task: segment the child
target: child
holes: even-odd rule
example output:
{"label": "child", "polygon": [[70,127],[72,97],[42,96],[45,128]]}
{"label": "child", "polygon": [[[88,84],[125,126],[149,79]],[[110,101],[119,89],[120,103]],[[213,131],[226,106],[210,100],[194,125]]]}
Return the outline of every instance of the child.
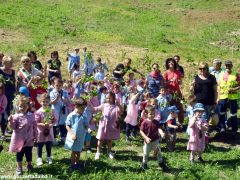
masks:
{"label": "child", "polygon": [[166,122],[168,115],[169,114],[167,109],[170,105],[170,102],[172,98],[171,99],[171,94],[167,94],[167,91],[166,86],[162,86],[160,87],[159,96],[155,99],[157,99],[158,107],[159,110],[161,114],[161,122]]}
{"label": "child", "polygon": [[73,87],[74,87],[74,92],[73,99],[75,99],[79,98],[82,93],[85,92],[84,87],[82,86],[84,86],[82,82],[81,83],[82,79],[81,81],[81,76],[79,75],[77,76],[76,76],[75,80],[76,80]]}
{"label": "child", "polygon": [[97,71],[95,75],[95,79],[96,81],[100,81],[104,80],[104,76],[105,77],[103,70],[102,72],[102,66],[99,66],[97,69]]}
{"label": "child", "polygon": [[120,129],[118,126],[118,119],[123,111],[123,109],[118,102],[115,104],[116,101],[114,93],[111,92],[107,94],[106,99],[106,103],[103,104],[97,107],[92,107],[92,109],[96,111],[100,111],[101,109],[103,117],[102,118],[99,122],[99,126],[96,138],[98,139],[97,150],[96,154],[95,155],[95,160],[98,160],[100,157],[100,151],[103,141],[106,140],[108,141],[108,154],[110,159],[114,158],[112,151],[111,152],[112,146],[112,140],[115,140],[120,139]]}
{"label": "child", "polygon": [[7,121],[8,117],[6,111],[7,104],[8,102],[7,98],[5,94],[5,87],[3,83],[1,81],[0,83],[0,120],[2,135],[1,139],[3,140],[1,141],[5,141],[6,140],[5,133],[7,126]]}
{"label": "child", "polygon": [[79,52],[79,48],[75,48],[73,53],[69,54],[71,53],[67,53],[69,62],[68,65],[69,79],[73,78],[72,77],[72,75],[74,68],[75,63],[76,65],[80,66],[80,59]]}
{"label": "child", "polygon": [[81,77],[82,75],[82,70],[81,72],[79,68],[81,67],[79,65],[75,64],[73,69],[74,69],[73,73],[72,74],[72,79],[75,84],[76,80],[76,77],[79,76]]}
{"label": "child", "polygon": [[46,93],[40,95],[39,101],[42,107],[38,110],[35,113],[35,119],[37,123],[38,136],[37,137],[37,151],[38,157],[37,162],[37,166],[41,166],[43,164],[42,157],[42,150],[45,143],[47,155],[47,160],[48,164],[52,164],[51,151],[51,147],[53,140],[54,142],[53,127],[54,123],[55,125],[56,119],[56,115],[50,108],[50,96]]}
{"label": "child", "polygon": [[87,52],[85,56],[84,57],[84,62],[82,70],[85,72],[85,75],[92,76],[94,72],[94,63],[93,56],[92,52]]}
{"label": "child", "polygon": [[131,93],[129,103],[127,109],[127,115],[124,121],[126,122],[126,141],[128,144],[130,139],[131,130],[133,130],[133,137],[135,137],[137,136],[138,124],[138,120],[137,122],[138,116],[138,111],[139,107],[138,103],[139,93],[135,94]]}
{"label": "child", "polygon": [[137,83],[135,79],[134,78],[134,73],[132,72],[133,73],[129,73],[129,78],[131,86],[131,88],[133,88],[137,86]]}
{"label": "child", "polygon": [[18,113],[14,114],[9,117],[10,126],[13,130],[13,133],[11,139],[10,145],[9,152],[16,152],[17,165],[16,174],[17,175],[22,175],[23,173],[22,162],[24,154],[26,156],[27,164],[27,168],[29,172],[33,169],[32,162],[32,150],[34,142],[34,139],[38,138],[37,137],[37,127],[36,122],[34,116],[34,114],[28,111],[30,107],[29,103],[29,99],[25,97],[19,97],[18,102]]}
{"label": "child", "polygon": [[174,151],[176,142],[176,128],[177,130],[180,126],[180,125],[176,120],[179,111],[176,106],[171,106],[169,107],[168,108],[169,114],[167,119],[166,122],[166,141],[167,147],[169,151]]}
{"label": "child", "polygon": [[154,119],[155,115],[155,109],[153,106],[149,105],[145,108],[146,115],[147,113],[147,117],[142,123],[140,129],[140,133],[144,140],[143,153],[144,153],[143,156],[142,168],[143,170],[147,169],[147,166],[149,154],[151,150],[153,150],[158,149],[157,154],[157,158],[160,168],[162,168],[162,170],[166,170],[167,168],[167,167],[163,161],[163,159],[161,155],[161,150],[159,144],[160,137],[159,134],[164,134],[162,130],[160,129],[160,125],[158,121]]}
{"label": "child", "polygon": [[108,68],[105,63],[103,63],[101,62],[101,58],[99,57],[98,56],[96,60],[97,62],[94,67],[94,71],[96,74],[98,69],[101,65],[102,69],[101,67],[101,74],[102,72],[105,77],[105,69],[108,73]]}
{"label": "child", "polygon": [[53,128],[54,132],[54,136],[55,140],[54,139],[54,144],[57,145],[56,140],[57,130],[59,126],[59,129],[62,143],[65,139],[67,132],[65,125],[66,118],[69,112],[68,113],[68,108],[67,108],[70,102],[68,94],[66,91],[62,90],[63,82],[61,79],[57,78],[54,81],[54,89],[50,92],[51,108],[52,110],[56,110],[55,111],[58,116],[56,125]]}
{"label": "child", "polygon": [[101,104],[105,103],[106,95],[108,91],[107,92],[107,87],[103,86],[104,87],[101,87],[99,91],[100,91],[100,102],[99,100],[100,104]]}
{"label": "child", "polygon": [[[157,108],[157,100],[153,98],[152,98],[148,101],[147,105],[150,105],[154,107],[155,109],[155,115],[154,119],[160,122],[161,118],[161,115],[158,109]],[[143,110],[141,115],[141,119],[144,119],[142,120],[146,119],[146,115],[147,115],[145,112],[145,110]]]}
{"label": "child", "polygon": [[83,98],[79,98],[79,99],[75,101],[75,107],[74,111],[70,113],[67,117],[66,124],[66,128],[68,132],[67,135],[64,148],[72,151],[71,156],[71,170],[75,170],[80,169],[79,161],[80,155],[80,151],[81,153],[84,143],[84,141],[88,125],[88,121],[86,117],[83,114],[85,108],[87,104],[85,100]]}
{"label": "child", "polygon": [[186,149],[191,151],[190,158],[191,163],[194,163],[194,158],[196,151],[198,154],[198,158],[199,162],[204,163],[204,161],[202,157],[202,154],[204,150],[205,146],[205,132],[206,132],[208,128],[208,124],[206,120],[202,118],[202,115],[205,110],[203,104],[199,103],[198,103],[194,105],[194,109],[193,110],[194,114],[192,118],[190,120],[188,125],[191,130],[191,132],[187,147],[188,148]]}
{"label": "child", "polygon": [[[189,104],[186,109],[186,115],[188,118],[189,121],[194,115],[193,109],[195,104],[196,104],[196,96],[194,95],[190,95],[188,98],[188,104]],[[186,131],[189,136],[191,134],[191,130],[188,126],[187,128],[187,131]]]}

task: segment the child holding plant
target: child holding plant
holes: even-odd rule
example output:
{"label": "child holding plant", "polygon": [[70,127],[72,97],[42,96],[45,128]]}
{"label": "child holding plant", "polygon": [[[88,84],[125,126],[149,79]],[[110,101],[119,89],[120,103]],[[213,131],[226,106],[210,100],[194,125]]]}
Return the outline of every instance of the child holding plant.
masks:
{"label": "child holding plant", "polygon": [[100,157],[100,151],[102,144],[104,140],[107,140],[108,144],[108,155],[110,159],[114,158],[112,151],[112,140],[115,140],[120,139],[120,129],[118,125],[118,120],[121,115],[123,111],[123,109],[121,105],[116,100],[115,95],[113,92],[109,92],[106,97],[106,103],[99,105],[101,106],[95,107],[91,107],[93,111],[102,111],[102,118],[99,122],[99,126],[96,138],[98,139],[97,150],[96,154],[95,155],[95,160],[98,160]]}
{"label": "child holding plant", "polygon": [[64,148],[72,151],[71,156],[71,170],[76,170],[80,169],[79,159],[80,157],[80,152],[81,152],[84,145],[84,141],[86,133],[88,126],[88,122],[87,118],[83,114],[87,104],[85,100],[84,99],[80,97],[79,99],[75,101],[75,107],[74,111],[70,113],[67,117],[66,124],[66,128],[68,132],[67,135]]}
{"label": "child holding plant", "polygon": [[[68,107],[70,103],[70,101],[68,93],[62,89],[63,87],[63,82],[61,79],[57,78],[54,81],[54,88],[50,93],[50,97],[51,109],[55,111],[58,116],[57,118],[58,120],[56,124],[53,128],[54,132],[54,136],[56,139],[57,132],[58,127],[59,129],[62,143],[65,139],[67,132],[65,125],[66,118],[69,112]],[[58,145],[57,144],[56,141],[55,139],[54,144]]]}
{"label": "child holding plant", "polygon": [[22,162],[24,154],[26,156],[27,164],[27,170],[30,171],[33,169],[32,162],[32,152],[34,141],[37,137],[37,125],[33,113],[29,112],[30,105],[29,103],[29,99],[25,97],[22,96],[18,98],[17,102],[18,106],[18,110],[16,114],[10,116],[9,119],[10,126],[13,130],[13,135],[12,133],[11,140],[9,150],[9,152],[16,152],[17,167],[16,171],[16,175],[23,175],[23,171]]}
{"label": "child holding plant", "polygon": [[37,137],[37,151],[38,157],[37,162],[37,166],[41,166],[43,164],[42,157],[42,150],[44,145],[46,146],[47,160],[48,164],[52,164],[51,151],[52,142],[54,141],[53,128],[53,126],[56,122],[56,115],[52,109],[51,111],[50,104],[50,96],[46,93],[40,95],[39,101],[42,107],[40,109],[35,112],[35,119],[37,123],[38,136]]}
{"label": "child holding plant", "polygon": [[188,142],[187,149],[191,151],[190,158],[191,163],[194,163],[194,159],[196,151],[198,154],[198,160],[200,163],[204,163],[204,161],[202,157],[202,154],[205,148],[205,132],[206,132],[208,128],[208,124],[206,120],[202,118],[202,114],[205,112],[203,104],[199,103],[196,103],[193,110],[194,114],[192,118],[189,121],[188,127],[191,129],[190,137]]}

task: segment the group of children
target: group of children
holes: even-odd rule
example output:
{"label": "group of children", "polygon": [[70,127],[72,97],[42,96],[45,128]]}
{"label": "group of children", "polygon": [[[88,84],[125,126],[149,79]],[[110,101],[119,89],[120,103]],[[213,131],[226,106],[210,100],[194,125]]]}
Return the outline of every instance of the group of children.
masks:
{"label": "group of children", "polygon": [[[162,138],[166,138],[167,147],[170,151],[174,151],[176,140],[176,130],[181,127],[177,120],[178,113],[179,111],[175,105],[171,103],[172,97],[165,86],[161,86],[158,98],[151,98],[149,93],[146,89],[144,78],[136,81],[133,73],[129,73],[124,85],[121,83],[112,80],[108,73],[106,75],[104,70],[108,70],[107,66],[98,57],[98,62],[93,70],[89,75],[89,71],[81,72],[80,68],[80,59],[77,55],[79,49],[75,49],[75,55],[69,55],[69,59],[77,58],[74,63],[69,65],[69,76],[72,80],[64,81],[60,78],[56,77],[51,77],[48,93],[43,93],[37,98],[41,106],[38,110],[31,110],[31,103],[28,97],[27,88],[16,100],[16,108],[15,113],[8,118],[10,126],[13,130],[10,145],[10,152],[15,152],[17,159],[17,167],[16,174],[20,176],[23,172],[22,162],[24,154],[26,157],[28,170],[32,170],[32,150],[35,141],[37,144],[37,166],[43,165],[42,155],[42,151],[44,144],[46,146],[47,158],[47,163],[52,164],[51,149],[52,144],[57,145],[57,138],[60,133],[60,139],[64,144],[64,148],[72,151],[71,156],[71,169],[74,170],[80,169],[79,158],[84,146],[90,153],[91,132],[97,129],[97,151],[95,155],[95,160],[99,160],[101,156],[101,147],[104,141],[107,141],[108,153],[109,158],[113,160],[114,156],[112,149],[112,141],[120,139],[120,132],[123,119],[126,124],[126,142],[130,144],[131,136],[136,137],[140,128],[140,134],[144,140],[142,168],[146,169],[150,151],[154,150],[160,167],[165,171],[167,167],[162,158],[160,145]],[[199,160],[203,163],[202,154],[204,149],[205,137],[205,132],[208,126],[202,115],[204,108],[202,104],[196,103],[192,110],[192,115],[189,121],[190,135],[189,141],[187,149],[191,151],[190,161],[194,162],[194,156],[197,151]],[[4,98],[4,92],[0,86],[0,100]],[[3,113],[6,104],[3,99],[2,103]],[[98,116],[98,111],[102,112],[100,118]]]}

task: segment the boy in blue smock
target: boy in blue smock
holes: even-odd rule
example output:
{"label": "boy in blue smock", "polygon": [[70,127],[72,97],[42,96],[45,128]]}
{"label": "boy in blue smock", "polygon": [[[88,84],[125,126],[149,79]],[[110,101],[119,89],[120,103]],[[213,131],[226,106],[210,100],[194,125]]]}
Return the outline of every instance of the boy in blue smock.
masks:
{"label": "boy in blue smock", "polygon": [[84,111],[87,105],[86,101],[82,98],[80,97],[75,103],[75,107],[74,111],[70,113],[67,117],[66,124],[66,128],[68,132],[67,135],[64,148],[72,151],[71,156],[71,170],[76,170],[80,169],[79,158],[80,160],[80,153],[82,150],[84,145],[84,141],[88,126],[88,121],[87,117],[84,116]]}

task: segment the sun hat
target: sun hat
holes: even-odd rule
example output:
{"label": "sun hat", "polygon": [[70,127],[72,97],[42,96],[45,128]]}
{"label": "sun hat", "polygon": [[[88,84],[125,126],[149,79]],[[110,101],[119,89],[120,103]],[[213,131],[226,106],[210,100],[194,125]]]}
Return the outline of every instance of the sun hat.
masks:
{"label": "sun hat", "polygon": [[29,94],[29,90],[25,87],[23,86],[19,88],[19,93],[23,94],[27,97],[31,96]]}
{"label": "sun hat", "polygon": [[178,113],[179,111],[176,106],[171,106],[166,109],[170,112],[173,112]]}
{"label": "sun hat", "polygon": [[218,64],[222,63],[221,60],[222,59],[217,58],[213,60],[213,64]]}
{"label": "sun hat", "polygon": [[202,103],[196,103],[194,106],[193,110],[194,112],[197,111],[205,111],[204,106]]}
{"label": "sun hat", "polygon": [[227,60],[223,63],[226,65],[232,65],[232,61],[231,60]]}

